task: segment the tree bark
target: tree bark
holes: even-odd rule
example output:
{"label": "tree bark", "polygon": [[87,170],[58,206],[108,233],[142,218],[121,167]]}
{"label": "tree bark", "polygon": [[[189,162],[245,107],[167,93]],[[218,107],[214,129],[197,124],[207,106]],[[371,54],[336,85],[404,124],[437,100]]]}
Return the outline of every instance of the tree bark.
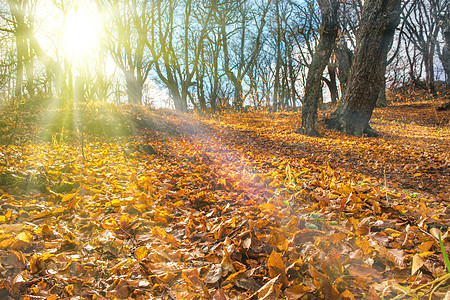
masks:
{"label": "tree bark", "polygon": [[448,17],[450,17],[450,11],[448,14],[449,16],[443,20],[441,29],[443,37],[444,37],[444,43],[445,43],[441,53],[440,53],[439,57],[442,63],[446,76],[446,83],[448,88],[450,88],[450,21]]}
{"label": "tree bark", "polygon": [[131,70],[127,70],[123,72],[126,74],[126,88],[128,100],[129,105],[130,104],[142,104],[143,87],[144,85],[143,78],[142,78],[138,75],[136,76]]}
{"label": "tree bark", "polygon": [[382,82],[378,96],[376,104],[376,107],[385,107],[389,104],[387,104],[386,91],[386,78],[384,77],[382,81]]}
{"label": "tree bark", "polygon": [[364,7],[359,30],[357,34],[357,43],[356,50],[347,85],[343,98],[334,114],[333,118],[327,121],[330,127],[355,136],[362,136],[364,133],[370,136],[378,135],[369,127],[369,122],[376,104],[382,83],[384,79],[386,69],[387,53],[400,19],[401,5],[401,0],[366,0]]}
{"label": "tree bark", "polygon": [[332,51],[336,42],[338,31],[338,12],[339,2],[336,0],[324,1],[326,0],[317,0],[322,14],[321,29],[321,34],[319,43],[314,53],[308,72],[302,111],[302,128],[298,131],[301,133],[310,136],[320,136],[317,129],[318,117],[318,106],[322,91],[321,81],[323,72],[329,60]]}
{"label": "tree bark", "polygon": [[281,54],[282,56],[281,49],[281,26],[280,17],[279,4],[279,0],[275,0],[276,12],[276,61],[275,74],[274,83],[273,104],[273,108],[276,112],[278,110],[281,103],[279,103],[280,99],[279,94],[280,77],[281,61]]}
{"label": "tree bark", "polygon": [[345,94],[344,93],[348,78],[350,69],[352,63],[353,55],[352,51],[347,47],[346,41],[344,37],[339,38],[338,46],[336,52],[336,56],[338,67],[338,77],[340,84],[341,95]]}
{"label": "tree bark", "polygon": [[327,84],[330,94],[331,102],[333,105],[337,104],[338,94],[336,79],[336,68],[334,64],[330,63],[329,63],[327,67],[329,76],[329,79],[325,77],[322,78],[325,83]]}
{"label": "tree bark", "polygon": [[433,94],[435,94],[434,77],[435,79],[434,68],[434,60],[435,48],[434,43],[433,43],[428,50],[423,53],[425,69],[426,79],[427,89]]}

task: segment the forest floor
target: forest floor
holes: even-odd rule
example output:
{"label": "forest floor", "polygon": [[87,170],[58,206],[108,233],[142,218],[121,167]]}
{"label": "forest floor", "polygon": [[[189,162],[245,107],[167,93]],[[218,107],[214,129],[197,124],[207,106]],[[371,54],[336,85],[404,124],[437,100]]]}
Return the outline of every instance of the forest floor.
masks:
{"label": "forest floor", "polygon": [[[394,105],[374,111],[371,125],[381,134],[378,138],[352,137],[321,127],[322,138],[308,137],[295,133],[302,119],[298,112],[268,112],[226,113],[209,116],[150,110],[136,107],[108,107],[103,115],[97,108],[83,108],[86,126],[77,131],[77,119],[65,110],[41,113],[3,110],[0,124],[0,299],[375,299],[450,299],[450,264],[443,254],[450,253],[450,111],[436,111],[436,102]],[[96,136],[92,133],[112,133],[121,133],[115,137]]]}

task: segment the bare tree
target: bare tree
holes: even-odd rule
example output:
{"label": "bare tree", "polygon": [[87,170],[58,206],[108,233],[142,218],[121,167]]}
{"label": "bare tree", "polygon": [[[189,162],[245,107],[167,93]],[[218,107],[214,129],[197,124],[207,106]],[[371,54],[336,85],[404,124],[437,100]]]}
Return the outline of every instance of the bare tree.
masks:
{"label": "bare tree", "polygon": [[447,87],[450,87],[450,3],[447,2],[447,4],[444,8],[440,15],[440,23],[441,33],[443,38],[444,46],[441,48],[437,43],[439,57],[443,66],[446,75],[446,79]]}
{"label": "bare tree", "polygon": [[319,42],[313,56],[312,61],[309,67],[302,110],[302,127],[298,132],[311,136],[318,136],[319,134],[317,130],[318,114],[318,106],[322,91],[321,81],[323,72],[329,60],[332,51],[336,42],[338,31],[338,14],[339,2],[336,0],[327,1],[323,0],[318,0],[322,18],[321,29],[320,28],[321,34]]}
{"label": "bare tree", "polygon": [[159,79],[168,89],[172,97],[177,110],[187,111],[188,105],[187,101],[189,97],[192,105],[197,105],[193,99],[190,89],[196,85],[195,78],[199,71],[200,65],[202,62],[203,51],[213,12],[216,8],[215,1],[202,3],[191,0],[184,0],[182,4],[176,1],[170,0],[163,3],[158,1],[155,9],[151,16],[152,27],[149,36],[149,47],[155,62],[155,70]]}
{"label": "bare tree", "polygon": [[151,5],[149,0],[97,0],[97,5],[109,15],[109,23],[106,28],[107,34],[106,39],[109,52],[118,67],[122,72],[124,76],[126,84],[126,89],[129,103],[141,104],[142,99],[142,93],[144,85],[152,66],[153,62],[149,53],[146,49],[147,43],[147,33],[150,28],[151,20],[148,16]]}
{"label": "bare tree", "polygon": [[198,81],[197,89],[203,88],[207,94],[206,96],[209,100],[210,107],[214,112],[217,108],[217,105],[219,101],[219,95],[225,74],[220,66],[221,45],[220,44],[220,30],[219,26],[212,26],[205,40],[205,44],[201,67],[199,67],[199,71],[201,70],[197,76],[197,83]]}
{"label": "bare tree", "polygon": [[13,34],[15,39],[16,53],[16,71],[15,90],[14,95],[18,97],[22,96],[22,90],[24,83],[24,75],[26,75],[26,88],[30,96],[34,95],[34,62],[33,62],[35,53],[30,45],[29,40],[33,33],[34,20],[36,1],[30,0],[9,0],[7,1],[9,8],[9,16],[2,14],[2,18],[9,24],[5,27],[1,28],[0,30]]}
{"label": "bare tree", "polygon": [[372,136],[376,135],[369,125],[369,121],[371,117],[377,101],[379,92],[385,75],[387,59],[387,53],[400,20],[401,4],[401,0],[367,0],[364,5],[360,24],[357,35],[357,42],[354,61],[351,68],[348,83],[343,97],[332,119],[328,120],[328,124],[332,127],[349,134],[360,136],[365,133]]}
{"label": "bare tree", "polygon": [[[245,77],[254,63],[262,47],[263,41],[263,32],[266,22],[265,18],[270,7],[271,0],[267,3],[263,4],[262,11],[251,14],[249,8],[240,4],[235,7],[230,7],[227,1],[219,12],[219,20],[221,27],[221,38],[224,57],[224,70],[227,77],[234,87],[234,100],[233,105],[239,109],[243,107],[244,100],[244,96],[242,84]],[[230,21],[229,15],[235,8],[239,14],[239,17],[237,30],[227,31],[227,25]],[[239,34],[238,42],[238,46],[232,49],[237,51],[230,52],[230,47],[233,37],[236,32]],[[249,33],[253,30],[251,26],[256,26],[256,33],[252,41],[248,37]],[[254,17],[255,21],[253,25],[249,24],[249,19]],[[256,18],[258,18],[259,23],[256,22]]]}
{"label": "bare tree", "polygon": [[437,40],[440,28],[440,16],[446,5],[448,6],[447,0],[408,0],[403,15],[403,21],[405,26],[404,35],[414,44],[415,48],[419,50],[423,58],[423,63],[425,68],[426,80],[429,88],[433,91],[434,86],[433,85],[435,79],[434,68]]}

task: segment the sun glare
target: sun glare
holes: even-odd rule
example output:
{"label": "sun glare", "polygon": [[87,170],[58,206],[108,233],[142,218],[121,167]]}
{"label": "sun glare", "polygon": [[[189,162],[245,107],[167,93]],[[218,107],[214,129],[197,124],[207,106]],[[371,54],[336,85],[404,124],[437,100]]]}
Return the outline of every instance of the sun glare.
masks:
{"label": "sun glare", "polygon": [[62,30],[62,35],[63,49],[64,53],[73,59],[80,59],[95,50],[96,45],[98,45],[100,37],[100,32],[102,25],[100,17],[92,12],[94,11],[87,7],[79,7],[77,10],[67,15]]}

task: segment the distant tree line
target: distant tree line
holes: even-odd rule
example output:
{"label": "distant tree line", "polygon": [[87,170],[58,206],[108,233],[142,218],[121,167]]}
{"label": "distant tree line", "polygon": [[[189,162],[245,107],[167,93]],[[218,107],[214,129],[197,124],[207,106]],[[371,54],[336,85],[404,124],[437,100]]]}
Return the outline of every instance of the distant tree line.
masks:
{"label": "distant tree line", "polygon": [[[335,103],[343,97],[353,65],[362,63],[356,56],[358,49],[358,34],[364,27],[364,6],[393,5],[386,0],[371,1],[275,0],[95,0],[97,13],[104,16],[104,30],[93,55],[85,63],[86,67],[74,72],[70,58],[56,50],[50,53],[43,48],[37,34],[43,22],[49,22],[38,15],[38,7],[44,4],[52,6],[54,11],[64,16],[77,1],[73,0],[0,0],[0,90],[4,97],[32,97],[38,94],[55,95],[69,100],[74,98],[110,100],[120,96],[123,88],[129,103],[142,104],[147,83],[151,81],[168,90],[176,110],[185,111],[191,108],[216,110],[227,105],[241,110],[246,104],[274,109],[303,106],[307,112],[302,121],[316,127],[315,111],[323,100],[323,86],[328,89],[331,101]],[[382,72],[389,84],[398,85],[414,82],[424,82],[432,92],[437,75],[450,82],[450,5],[448,0],[398,0],[398,19],[389,41],[387,58],[380,62],[388,72]],[[122,80],[118,80],[105,69],[109,60],[114,61]],[[377,102],[385,104],[386,81],[380,82]],[[314,129],[305,129],[307,134],[314,134]]]}

